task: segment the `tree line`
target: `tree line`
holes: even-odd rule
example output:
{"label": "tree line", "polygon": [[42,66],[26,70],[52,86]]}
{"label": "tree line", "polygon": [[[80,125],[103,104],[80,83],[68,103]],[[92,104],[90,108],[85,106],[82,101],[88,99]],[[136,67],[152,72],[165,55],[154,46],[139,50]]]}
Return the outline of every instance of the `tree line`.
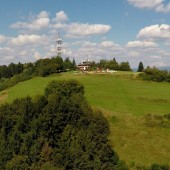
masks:
{"label": "tree line", "polygon": [[143,69],[143,73],[139,74],[139,78],[143,79],[144,80],[159,82],[170,82],[170,72],[166,70],[159,70],[159,69],[155,67],[151,68],[149,66],[145,69]]}
{"label": "tree line", "polygon": [[25,72],[30,75],[39,76],[46,76],[53,73],[66,71],[68,70],[72,70],[76,69],[76,65],[75,60],[71,61],[70,60],[67,56],[64,61],[60,56],[56,56],[56,57],[41,59],[40,59],[33,63],[27,63],[23,64],[19,62],[18,64],[10,63],[7,67],[6,65],[0,66],[0,79],[3,78],[10,78],[14,76]]}
{"label": "tree line", "polygon": [[[31,79],[32,77],[36,76],[40,76],[44,77],[49,75],[55,73],[65,72],[71,70],[78,70],[75,60],[70,61],[69,57],[68,57],[63,60],[61,56],[57,56],[50,58],[40,59],[35,62],[31,62],[23,64],[19,62],[18,64],[10,63],[8,66],[4,65],[0,66],[0,91],[13,86],[20,82]],[[133,70],[130,67],[129,62],[124,62],[118,63],[115,58],[112,60],[101,60],[97,63],[93,62],[91,62],[90,67],[91,65],[90,70],[96,70],[97,68],[104,69],[109,69],[125,71],[129,71]]]}
{"label": "tree line", "polygon": [[0,78],[9,78],[14,76],[15,75],[19,74],[23,72],[24,68],[23,64],[22,64],[19,62],[18,64],[10,63],[7,67],[6,65],[0,66]]}
{"label": "tree line", "polygon": [[140,62],[138,66],[138,70],[136,71],[141,72],[138,77],[143,80],[151,81],[160,82],[170,82],[170,71],[166,70],[159,70],[159,69],[155,67],[151,68],[150,66],[147,66],[146,69],[144,67],[142,62]]}
{"label": "tree line", "polygon": [[94,70],[97,68],[102,69],[120,70],[121,71],[132,71],[132,70],[128,61],[126,62],[124,62],[118,63],[114,57],[112,60],[109,60],[103,59],[98,62],[94,62],[94,60],[91,64],[91,68],[89,69]]}
{"label": "tree line", "polygon": [[65,60],[64,60],[59,56],[54,57],[44,59],[40,59],[33,63],[27,63],[23,64],[19,62],[18,64],[10,63],[7,67],[6,65],[0,66],[0,91],[1,91],[14,85],[22,81],[28,80],[35,76],[40,76],[44,77],[50,75],[48,74],[63,72],[70,70],[74,70],[77,68],[75,60],[71,61],[70,60],[69,58],[65,58]]}
{"label": "tree line", "polygon": [[[75,63],[74,57],[72,61],[70,61],[69,57],[65,58],[65,60],[62,59],[62,57],[58,56],[55,57],[42,59],[37,60],[36,62],[32,63],[31,62],[23,64],[19,62],[18,64],[10,63],[7,67],[6,65],[0,66],[0,79],[8,79],[15,76],[16,75],[20,74],[24,74],[24,76],[42,76],[44,77],[50,75],[48,74],[63,72],[70,70],[76,70],[77,68],[76,61]],[[132,70],[129,64],[129,62],[124,62],[118,63],[115,58],[112,60],[101,60],[98,62],[91,62],[90,67],[91,70],[95,70],[97,68],[108,69],[126,71],[130,71]]]}

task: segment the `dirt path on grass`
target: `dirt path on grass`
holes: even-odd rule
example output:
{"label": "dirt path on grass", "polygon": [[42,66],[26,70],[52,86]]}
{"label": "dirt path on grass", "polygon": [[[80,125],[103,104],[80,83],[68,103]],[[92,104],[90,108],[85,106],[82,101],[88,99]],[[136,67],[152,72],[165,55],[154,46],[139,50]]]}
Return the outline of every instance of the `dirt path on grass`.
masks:
{"label": "dirt path on grass", "polygon": [[0,104],[2,104],[8,96],[8,91],[6,89],[4,92],[3,90],[0,94]]}

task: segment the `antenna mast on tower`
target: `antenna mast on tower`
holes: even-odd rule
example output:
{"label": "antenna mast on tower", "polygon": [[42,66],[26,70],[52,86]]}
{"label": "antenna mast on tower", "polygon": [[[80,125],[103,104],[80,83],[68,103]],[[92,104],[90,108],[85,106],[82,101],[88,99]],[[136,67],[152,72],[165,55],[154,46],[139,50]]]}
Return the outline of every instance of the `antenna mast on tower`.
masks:
{"label": "antenna mast on tower", "polygon": [[57,48],[57,56],[61,56],[62,50],[62,43],[63,41],[59,33],[58,33],[56,42]]}

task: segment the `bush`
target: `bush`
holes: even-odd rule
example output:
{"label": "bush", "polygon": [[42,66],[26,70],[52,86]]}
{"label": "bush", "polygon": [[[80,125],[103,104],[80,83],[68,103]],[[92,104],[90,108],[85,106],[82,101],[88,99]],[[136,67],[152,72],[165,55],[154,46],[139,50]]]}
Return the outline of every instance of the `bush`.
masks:
{"label": "bush", "polygon": [[6,169],[9,170],[18,170],[16,169],[20,170],[24,170],[29,168],[29,164],[28,163],[29,161],[28,156],[23,156],[15,155],[6,165]]}
{"label": "bush", "polygon": [[163,81],[166,82],[170,82],[170,73],[167,71],[166,70],[162,71],[154,67],[154,68],[147,67],[144,71],[144,73],[139,74],[139,78],[141,78],[141,79],[150,81],[163,82]]}
{"label": "bush", "polygon": [[29,75],[25,72],[20,74],[15,75],[9,79],[2,79],[4,80],[0,82],[0,91],[1,91],[5,89],[13,86],[20,82],[28,80],[32,78],[33,77]]}
{"label": "bush", "polygon": [[45,95],[48,96],[51,94],[60,94],[60,95],[69,97],[70,96],[74,93],[84,95],[84,88],[78,81],[74,80],[70,80],[66,81],[65,80],[61,81],[53,81],[48,84],[45,90]]}
{"label": "bush", "polygon": [[151,170],[170,170],[170,167],[167,165],[154,164],[151,166]]}

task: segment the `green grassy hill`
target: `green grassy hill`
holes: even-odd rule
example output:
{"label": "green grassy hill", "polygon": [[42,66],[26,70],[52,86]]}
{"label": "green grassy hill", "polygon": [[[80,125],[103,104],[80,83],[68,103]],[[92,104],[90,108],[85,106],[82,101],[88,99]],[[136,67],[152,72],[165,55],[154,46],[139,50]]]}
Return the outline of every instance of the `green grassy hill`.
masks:
{"label": "green grassy hill", "polygon": [[[49,81],[56,79],[69,79],[73,78],[78,80],[85,86],[86,96],[89,103],[93,106],[106,109],[114,112],[125,113],[130,113],[136,115],[142,115],[148,113],[161,114],[165,114],[169,112],[170,96],[170,85],[167,83],[160,83],[146,82],[128,79],[125,79],[126,75],[123,76],[119,74],[113,75],[115,74],[105,75],[107,74],[102,75],[72,74],[61,74],[59,75],[55,75],[43,78],[44,77],[37,77],[28,81],[22,82],[6,91],[7,95],[6,101],[9,102],[13,101],[16,97],[24,97],[28,95],[35,96],[39,94],[43,94],[44,89]],[[3,94],[5,92],[0,92]]]}
{"label": "green grassy hill", "polygon": [[82,83],[85,87],[85,95],[90,105],[96,109],[101,109],[110,123],[111,131],[110,139],[114,148],[118,153],[121,159],[125,160],[129,165],[133,166],[134,164],[139,165],[149,165],[153,163],[169,163],[170,157],[170,129],[157,126],[146,126],[146,113],[161,115],[170,113],[170,83],[157,83],[140,81],[133,78],[132,73],[128,73],[124,74],[120,73],[110,74],[79,74],[67,73],[65,74],[58,74],[43,78],[39,77],[20,83],[9,89],[0,93],[0,102],[6,101],[11,102],[18,97],[24,97],[28,95],[35,96],[43,93],[45,87],[51,80],[62,79],[76,79]]}

